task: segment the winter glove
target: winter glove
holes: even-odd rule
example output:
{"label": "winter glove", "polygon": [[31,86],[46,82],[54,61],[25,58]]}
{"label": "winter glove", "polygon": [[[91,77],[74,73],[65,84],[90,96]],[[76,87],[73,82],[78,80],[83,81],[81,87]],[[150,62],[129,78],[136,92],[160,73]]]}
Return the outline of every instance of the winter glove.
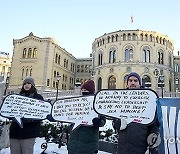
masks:
{"label": "winter glove", "polygon": [[97,117],[93,118],[92,122],[94,127],[100,127],[101,123],[101,118]]}
{"label": "winter glove", "polygon": [[101,117],[97,117],[93,118],[92,122],[94,127],[103,127],[105,125],[106,121],[105,117],[103,116],[99,116]]}
{"label": "winter glove", "polygon": [[57,122],[53,119],[52,115],[47,115],[46,119],[47,118],[50,122]]}
{"label": "winter glove", "polygon": [[127,124],[125,120],[123,119],[114,119],[112,124],[114,129],[118,131],[120,130],[124,130],[127,126]]}

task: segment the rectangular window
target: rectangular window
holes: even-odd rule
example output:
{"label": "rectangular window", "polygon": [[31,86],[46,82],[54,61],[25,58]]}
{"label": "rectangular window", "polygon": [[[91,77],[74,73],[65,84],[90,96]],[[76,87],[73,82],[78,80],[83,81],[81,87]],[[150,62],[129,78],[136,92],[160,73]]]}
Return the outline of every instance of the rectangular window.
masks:
{"label": "rectangular window", "polygon": [[50,86],[50,79],[47,79],[47,86]]}

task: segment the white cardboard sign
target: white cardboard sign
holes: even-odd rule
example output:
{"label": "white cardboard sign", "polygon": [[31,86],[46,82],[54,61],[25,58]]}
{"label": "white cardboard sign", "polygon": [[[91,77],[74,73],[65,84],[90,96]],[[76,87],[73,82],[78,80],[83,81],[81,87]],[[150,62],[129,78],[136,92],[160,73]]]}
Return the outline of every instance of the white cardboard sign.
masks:
{"label": "white cardboard sign", "polygon": [[142,89],[136,90],[138,89],[130,90],[120,90],[116,89],[118,90],[102,90],[96,93],[96,95],[94,101],[94,108],[97,113],[116,118],[125,119],[127,123],[134,122],[145,124],[148,124],[152,122],[155,116],[157,95],[154,91],[147,89]]}
{"label": "white cardboard sign", "polygon": [[14,117],[17,121],[22,128],[23,126],[21,119],[22,118],[39,119],[46,119],[46,116],[51,113],[52,106],[51,105],[49,102],[44,102],[44,101],[18,95],[12,94],[14,95],[11,95],[7,96],[3,102],[0,110],[0,114],[5,117],[9,118],[13,118]]}
{"label": "white cardboard sign", "polygon": [[94,95],[92,96],[85,96],[67,98],[60,100],[56,101],[53,105],[52,113],[52,117],[57,121],[59,121],[73,123],[75,124],[73,128],[73,129],[77,127],[77,126],[81,124],[90,125],[92,124],[92,120],[94,117],[98,117],[98,114],[94,111],[93,106]]}

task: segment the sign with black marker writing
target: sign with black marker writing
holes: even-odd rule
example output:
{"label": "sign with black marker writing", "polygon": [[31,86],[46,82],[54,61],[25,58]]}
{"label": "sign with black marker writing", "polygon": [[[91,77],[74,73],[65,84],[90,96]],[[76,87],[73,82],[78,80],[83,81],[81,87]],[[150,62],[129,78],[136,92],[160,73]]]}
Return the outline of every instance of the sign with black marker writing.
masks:
{"label": "sign with black marker writing", "polygon": [[77,126],[81,124],[90,125],[92,124],[92,120],[93,118],[98,116],[98,114],[94,111],[93,106],[94,95],[90,96],[84,96],[67,98],[56,101],[53,105],[52,114],[53,119],[54,119],[57,121],[59,121],[73,123],[75,124],[73,128],[73,129],[77,127]]}
{"label": "sign with black marker writing", "polygon": [[136,122],[144,124],[148,124],[153,121],[155,115],[157,94],[153,91],[148,89],[144,89],[124,90],[116,89],[118,90],[102,90],[96,93],[94,101],[94,109],[97,113],[105,115],[110,117],[121,118],[126,120],[127,124],[131,122]]}
{"label": "sign with black marker writing", "polygon": [[12,94],[14,95],[9,95],[5,98],[3,102],[0,110],[0,114],[4,117],[9,118],[15,118],[21,127],[23,127],[23,125],[21,119],[22,118],[39,119],[46,119],[46,116],[49,114],[51,114],[52,105],[48,102],[44,102],[44,101],[18,95]]}

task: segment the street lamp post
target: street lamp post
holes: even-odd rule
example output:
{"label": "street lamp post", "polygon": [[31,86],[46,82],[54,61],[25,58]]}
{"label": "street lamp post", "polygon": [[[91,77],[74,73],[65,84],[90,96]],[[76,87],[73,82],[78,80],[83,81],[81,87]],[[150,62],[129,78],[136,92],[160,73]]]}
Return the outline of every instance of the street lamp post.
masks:
{"label": "street lamp post", "polygon": [[156,80],[156,89],[158,92],[158,78],[160,71],[156,68],[153,72],[154,75]]}
{"label": "street lamp post", "polygon": [[161,90],[162,94],[161,95],[163,99],[163,87],[165,86],[164,81],[164,75],[160,75],[159,78],[158,87],[161,87]]}
{"label": "street lamp post", "polygon": [[56,84],[57,89],[56,96],[56,102],[58,98],[58,93],[59,83],[61,76],[59,75],[56,76],[57,82],[57,86]]}
{"label": "street lamp post", "polygon": [[7,76],[5,84],[4,97],[6,94],[9,83],[9,76]]}

